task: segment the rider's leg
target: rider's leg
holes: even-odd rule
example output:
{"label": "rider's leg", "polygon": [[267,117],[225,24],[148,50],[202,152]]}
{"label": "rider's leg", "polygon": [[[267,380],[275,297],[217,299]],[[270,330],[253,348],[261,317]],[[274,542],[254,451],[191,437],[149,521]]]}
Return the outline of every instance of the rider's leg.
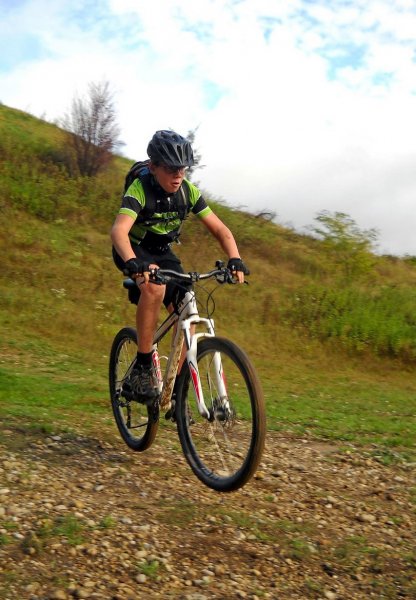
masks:
{"label": "rider's leg", "polygon": [[136,317],[136,323],[138,335],[138,353],[148,353],[152,352],[154,334],[156,329],[159,316],[165,292],[165,286],[161,285],[157,285],[150,283],[139,284],[140,294],[140,298],[137,306]]}
{"label": "rider's leg", "polygon": [[152,364],[152,356],[153,338],[156,328],[161,306],[165,291],[165,286],[161,286],[150,283],[142,283],[140,286],[140,296],[136,313],[136,320],[138,343],[137,359],[126,386],[127,397],[131,397],[147,404],[151,404],[158,395],[158,382]]}

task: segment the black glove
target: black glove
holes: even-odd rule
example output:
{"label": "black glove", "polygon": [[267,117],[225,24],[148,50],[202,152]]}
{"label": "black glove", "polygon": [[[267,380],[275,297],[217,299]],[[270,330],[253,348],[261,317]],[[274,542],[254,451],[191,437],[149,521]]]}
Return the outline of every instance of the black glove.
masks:
{"label": "black glove", "polygon": [[244,274],[249,276],[250,272],[248,268],[243,262],[240,258],[230,258],[228,262],[227,267],[230,271],[234,272],[235,271],[240,271],[244,273]]}
{"label": "black glove", "polygon": [[127,276],[132,277],[136,275],[140,275],[144,272],[149,270],[150,263],[143,261],[139,259],[135,258],[136,259],[130,259],[127,261],[125,263],[123,271],[123,274]]}

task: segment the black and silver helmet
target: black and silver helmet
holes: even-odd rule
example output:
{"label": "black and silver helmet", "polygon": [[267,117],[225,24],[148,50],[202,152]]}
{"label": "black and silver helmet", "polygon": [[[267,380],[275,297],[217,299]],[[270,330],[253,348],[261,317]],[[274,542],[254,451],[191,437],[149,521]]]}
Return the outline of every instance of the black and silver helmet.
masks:
{"label": "black and silver helmet", "polygon": [[147,149],[147,153],[152,162],[157,164],[162,163],[170,167],[189,167],[194,165],[194,160],[192,148],[190,143],[187,139],[172,131],[168,130],[162,130],[156,132],[150,142]]}

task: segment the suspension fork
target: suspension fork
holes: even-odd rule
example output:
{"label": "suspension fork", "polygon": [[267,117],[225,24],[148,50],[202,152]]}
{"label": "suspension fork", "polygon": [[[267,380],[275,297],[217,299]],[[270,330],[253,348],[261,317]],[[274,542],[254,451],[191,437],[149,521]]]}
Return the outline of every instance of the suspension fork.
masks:
{"label": "suspension fork", "polygon": [[227,399],[228,397],[226,382],[225,378],[222,364],[221,355],[218,351],[214,355],[214,365],[215,373],[217,388],[219,395],[221,399]]}
{"label": "suspension fork", "polygon": [[[189,318],[184,324],[183,322],[184,338],[187,349],[186,357],[195,393],[196,400],[199,413],[204,417],[208,419],[212,419],[212,415],[207,407],[205,403],[200,377],[197,360],[197,351],[198,341],[205,337],[213,337],[215,333],[212,319],[198,318]],[[213,358],[214,364],[215,388],[221,399],[227,398],[227,394],[220,352],[215,352]],[[207,331],[202,333],[191,334],[191,326],[198,323],[206,325]]]}

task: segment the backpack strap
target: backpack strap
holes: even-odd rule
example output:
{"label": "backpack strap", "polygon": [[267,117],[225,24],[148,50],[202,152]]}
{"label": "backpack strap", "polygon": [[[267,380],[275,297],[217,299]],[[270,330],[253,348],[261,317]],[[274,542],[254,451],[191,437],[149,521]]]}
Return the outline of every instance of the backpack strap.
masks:
{"label": "backpack strap", "polygon": [[[158,199],[152,181],[152,176],[149,169],[149,160],[146,161],[139,161],[133,164],[126,176],[125,181],[124,194],[135,179],[139,179],[142,184],[146,200],[145,204],[136,221],[149,226],[164,220],[159,217],[154,217],[155,213],[158,212]],[[186,218],[190,210],[189,198],[190,194],[188,185],[183,181],[178,191],[174,195],[176,205],[173,209],[178,212],[180,223],[179,227],[172,233],[177,240],[183,223]]]}
{"label": "backpack strap", "polygon": [[[142,223],[146,225],[151,225],[164,220],[154,216],[156,212],[164,212],[158,209],[158,198],[152,182],[150,173],[139,177],[142,184],[146,201],[142,210],[138,217],[138,222]],[[178,213],[178,216],[181,223],[180,226],[181,227],[188,214],[190,209],[189,202],[189,189],[183,182],[181,186],[174,196],[175,203],[173,207],[173,210]]]}
{"label": "backpack strap", "polygon": [[175,241],[180,244],[179,238],[182,227],[185,220],[189,211],[189,206],[188,199],[183,188],[183,181],[177,195],[179,202],[178,208],[178,212],[180,219],[180,224],[176,232],[176,236]]}
{"label": "backpack strap", "polygon": [[153,217],[156,211],[157,201],[156,194],[153,186],[151,182],[151,175],[149,171],[143,173],[138,177],[143,187],[145,198],[145,204],[137,218],[137,222],[142,223],[146,225],[151,225],[160,221],[160,219]]}

